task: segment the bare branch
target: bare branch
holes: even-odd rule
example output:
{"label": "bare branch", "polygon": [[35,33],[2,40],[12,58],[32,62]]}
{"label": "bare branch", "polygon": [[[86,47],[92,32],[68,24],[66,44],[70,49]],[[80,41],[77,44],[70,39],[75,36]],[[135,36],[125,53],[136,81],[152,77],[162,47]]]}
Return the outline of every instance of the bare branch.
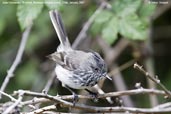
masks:
{"label": "bare branch", "polygon": [[45,98],[32,98],[34,99],[22,102],[22,106],[36,104],[41,103],[45,103],[50,102],[50,100]]}
{"label": "bare branch", "polygon": [[[85,105],[81,105],[78,107],[71,107],[73,108],[77,108],[86,110],[88,108],[89,111],[98,112],[127,112],[131,113],[129,112],[136,113],[157,113],[166,112],[170,112],[171,110],[171,109],[167,108],[169,109],[159,108],[161,107],[150,108],[152,109],[148,108],[139,108],[123,107],[96,107],[92,106],[89,108],[90,107]],[[51,106],[47,106],[40,109],[38,109],[32,112],[26,114],[38,114],[46,111],[55,110],[56,108],[56,106],[54,105],[49,105]],[[169,107],[171,103],[167,103],[167,107],[169,104]],[[85,106],[87,107],[84,107]]]}
{"label": "bare branch", "polygon": [[[2,87],[1,85],[0,91],[2,91],[2,93],[5,89],[11,77],[12,78],[14,74],[14,72],[15,70],[21,61],[21,57],[22,58],[26,43],[31,29],[32,25],[28,27],[27,27],[23,34],[22,35],[22,36],[19,48],[15,59],[12,65],[8,71],[7,72],[7,76],[6,76],[4,81],[3,82]],[[1,93],[0,95],[0,100],[1,98]]]}
{"label": "bare branch", "polygon": [[19,104],[20,104],[23,98],[23,94],[24,93],[20,92],[18,100],[16,100],[14,104],[7,108],[2,114],[8,114]]}
{"label": "bare branch", "polygon": [[[146,89],[142,88],[140,89],[136,89],[123,91],[113,92],[103,94],[99,94],[98,97],[99,98],[114,97],[129,95],[144,94],[153,94],[162,95],[166,95],[164,91],[151,89]],[[40,97],[46,98],[46,94],[33,92],[25,90],[20,90],[16,91],[15,90],[14,94],[19,94],[20,92],[20,91],[24,91],[24,94],[29,96]],[[51,96],[59,99],[65,99],[65,100],[69,99],[73,99],[73,95],[65,95],[61,96]],[[79,95],[77,96],[81,99],[92,99],[92,96],[90,95]],[[37,100],[35,98],[34,100],[28,101],[26,102],[28,103],[24,103],[24,105],[28,104],[32,102],[33,104],[36,103]],[[42,101],[46,99],[41,99],[43,100],[39,100]],[[46,100],[45,102],[47,102]],[[37,103],[39,103],[38,101]]]}
{"label": "bare branch", "polygon": [[53,71],[50,75],[50,77],[47,82],[43,90],[44,91],[42,92],[47,94],[53,82],[56,77],[55,71],[54,73]]}
{"label": "bare branch", "polygon": [[16,99],[10,95],[4,92],[0,91],[0,95],[1,94],[11,99],[11,101],[16,101]]}
{"label": "bare branch", "polygon": [[154,107],[153,109],[157,109],[170,108],[171,106],[171,102],[166,102],[168,103],[161,104]]}
{"label": "bare branch", "polygon": [[[140,108],[124,107],[102,107],[90,106],[82,104],[76,103],[73,107],[73,103],[60,99],[64,96],[58,97],[60,96],[52,96],[47,94],[39,93],[38,93],[24,90],[21,90],[14,92],[19,94],[22,93],[24,94],[22,95],[38,97],[43,98],[49,99],[50,101],[60,103],[61,105],[62,106],[67,107],[71,107],[73,108],[85,110],[95,112],[124,112],[141,113],[152,113],[167,112],[171,112],[171,108],[167,108],[158,110],[157,109],[149,108]],[[116,92],[108,93],[100,95],[100,97],[106,97],[111,96],[109,97],[116,95],[127,95],[143,93],[144,95],[144,93],[159,94],[165,95],[165,93],[166,92],[157,90],[149,89],[143,89],[144,88],[140,89],[132,90],[125,92],[127,91],[121,92]],[[83,98],[87,98],[87,96],[84,96],[85,97]],[[79,96],[79,97],[83,97],[83,96]]]}
{"label": "bare branch", "polygon": [[117,44],[112,48],[113,47],[109,47],[111,46],[105,42],[104,39],[103,40],[100,36],[97,38],[97,42],[101,48],[105,56],[105,60],[109,67],[110,67],[114,64],[112,64],[114,60],[115,62],[116,60],[121,53],[122,51],[123,53],[123,50],[131,43],[127,40],[125,39],[127,38],[121,38]]}
{"label": "bare branch", "polygon": [[153,76],[148,73],[148,72],[143,69],[143,67],[136,63],[134,64],[134,68],[140,71],[141,72],[148,78],[154,82],[158,85],[164,90],[167,95],[167,97],[171,98],[171,92],[162,84],[158,78],[158,76]]}
{"label": "bare branch", "polygon": [[[152,89],[148,89],[140,88],[142,89],[138,89],[123,91],[113,92],[101,94],[98,95],[98,98],[102,98],[115,97],[123,96],[128,95],[144,94],[150,94],[154,95],[152,94],[161,95],[166,95],[164,91],[156,90]],[[32,104],[43,103],[50,102],[50,100],[45,98],[34,98],[34,99],[22,102],[21,106],[22,104],[22,106]],[[56,97],[66,100],[73,99],[73,95],[65,95],[61,96],[53,96]],[[90,95],[78,95],[79,99],[92,99],[92,96]],[[26,91],[28,92],[30,96],[39,97],[33,94],[31,93],[33,92]],[[18,91],[14,92],[18,94],[20,92]],[[35,93],[34,91],[33,93]]]}
{"label": "bare branch", "polygon": [[[94,87],[98,92],[100,94],[105,94],[105,92],[96,84]],[[113,102],[111,98],[112,97],[106,97],[106,100],[111,104],[113,104]]]}
{"label": "bare branch", "polygon": [[163,5],[157,9],[154,13],[151,18],[154,20],[158,18],[171,8],[171,3],[168,2],[168,4]]}
{"label": "bare branch", "polygon": [[86,36],[86,33],[90,27],[96,17],[102,10],[104,8],[108,5],[109,5],[109,4],[103,1],[102,1],[101,5],[99,7],[89,19],[85,24],[80,32],[77,37],[72,46],[74,48],[74,50],[85,37],[86,39],[87,34]]}
{"label": "bare branch", "polygon": [[49,105],[51,106],[47,106],[36,110],[32,112],[26,113],[29,114],[40,114],[47,111],[51,111],[56,109],[56,106],[54,105]]}

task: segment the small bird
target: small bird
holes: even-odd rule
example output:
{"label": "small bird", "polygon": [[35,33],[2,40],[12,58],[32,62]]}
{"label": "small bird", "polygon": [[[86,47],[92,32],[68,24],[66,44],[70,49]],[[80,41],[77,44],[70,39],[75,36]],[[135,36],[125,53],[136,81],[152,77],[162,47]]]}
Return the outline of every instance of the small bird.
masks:
{"label": "small bird", "polygon": [[50,18],[51,20],[56,32],[60,42],[60,44],[57,49],[57,51],[48,56],[49,58],[53,60],[56,64],[55,72],[57,76],[57,79],[60,80],[63,86],[64,87],[68,89],[74,96],[74,103],[78,98],[77,94],[71,89],[84,89],[90,93],[91,94],[96,94],[88,89],[89,88],[97,84],[99,80],[103,78],[104,77],[106,77],[111,80],[111,79],[107,74],[107,67],[104,61],[100,55],[96,52],[87,52],[80,50],[76,50],[72,49],[71,45],[69,41],[64,27],[62,22],[61,17],[58,11],[56,10],[52,10],[49,12]]}

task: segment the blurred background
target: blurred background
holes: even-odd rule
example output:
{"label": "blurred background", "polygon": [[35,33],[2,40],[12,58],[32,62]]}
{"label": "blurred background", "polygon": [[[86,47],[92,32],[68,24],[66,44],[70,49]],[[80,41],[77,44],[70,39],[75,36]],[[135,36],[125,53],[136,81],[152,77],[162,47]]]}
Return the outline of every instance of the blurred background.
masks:
{"label": "blurred background", "polygon": [[[157,88],[155,84],[147,79],[142,73],[133,68],[133,64],[137,62],[142,65],[151,74],[156,74],[162,83],[170,90],[171,84],[171,14],[171,4],[169,0],[111,0],[107,1],[99,0],[60,0],[61,3],[50,4],[46,1],[52,2],[54,0],[40,1],[43,3],[37,4],[25,4],[11,3],[7,0],[1,0],[0,9],[0,86],[3,82],[8,70],[14,61],[24,30],[31,24],[33,24],[28,39],[22,60],[14,73],[14,77],[9,82],[5,90],[6,93],[12,94],[14,90],[23,89],[40,92],[45,89],[48,82],[53,84],[50,84],[48,94],[54,95],[59,94],[61,95],[66,94],[71,94],[69,91],[62,87],[60,82],[55,78],[53,72],[55,64],[46,57],[48,55],[54,52],[59,44],[59,41],[56,34],[49,17],[49,10],[56,9],[60,11],[70,42],[74,44],[74,48],[84,50],[94,50],[100,53],[107,63],[109,75],[113,78],[113,81],[105,80],[99,81],[99,86],[106,92],[122,91],[123,90],[135,89],[135,83],[141,83],[142,88]],[[158,96],[151,96],[142,94],[144,95],[125,96],[121,97],[124,106],[149,107],[157,105],[157,104],[166,102],[165,98]],[[105,99],[100,99],[98,103],[94,103],[93,101],[79,101],[102,106],[113,106],[113,104],[108,103]],[[77,36],[85,26],[89,27],[83,36]],[[80,94],[88,94],[88,92],[75,90]],[[82,37],[78,45],[74,40]],[[114,101],[114,105],[119,105],[117,102],[116,98],[112,98]],[[0,101],[0,102],[4,102],[7,100],[4,96]]]}

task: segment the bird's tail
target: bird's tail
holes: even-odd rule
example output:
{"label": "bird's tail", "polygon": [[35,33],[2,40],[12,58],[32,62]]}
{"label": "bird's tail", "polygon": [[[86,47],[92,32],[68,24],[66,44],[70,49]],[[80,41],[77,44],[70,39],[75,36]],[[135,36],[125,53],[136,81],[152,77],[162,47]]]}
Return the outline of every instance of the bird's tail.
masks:
{"label": "bird's tail", "polygon": [[56,10],[52,10],[49,12],[50,18],[57,34],[60,41],[60,48],[62,48],[66,50],[66,49],[70,49],[71,47],[70,42],[69,41],[64,27],[63,24],[61,17],[58,11]]}

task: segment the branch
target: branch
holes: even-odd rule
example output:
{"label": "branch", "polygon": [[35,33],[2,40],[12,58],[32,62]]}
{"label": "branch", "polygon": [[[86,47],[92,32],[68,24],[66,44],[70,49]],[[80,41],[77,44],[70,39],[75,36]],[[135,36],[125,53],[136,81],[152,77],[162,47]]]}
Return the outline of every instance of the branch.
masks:
{"label": "branch", "polygon": [[171,3],[167,2],[169,3],[167,5],[163,5],[157,9],[154,13],[151,18],[153,19],[151,20],[154,20],[158,18],[171,8]]}
{"label": "branch", "polygon": [[[75,107],[73,106],[70,107],[80,109],[91,111],[94,112],[99,112],[97,113],[102,112],[122,112],[137,113],[158,113],[171,112],[171,109],[167,108],[168,109],[160,109],[160,110],[156,108],[140,108],[124,107],[101,107],[89,106],[81,104],[78,105],[77,103]],[[55,110],[56,108],[56,106],[55,105],[51,105],[51,106],[44,107],[40,109],[38,109],[32,112],[26,114],[37,114],[47,111],[51,110]],[[65,104],[64,106],[66,106]]]}
{"label": "branch", "polygon": [[168,103],[161,104],[154,107],[153,109],[157,109],[170,108],[171,106],[171,102],[166,102]]}
{"label": "branch", "polygon": [[50,75],[50,77],[47,82],[43,90],[42,89],[43,93],[46,93],[47,94],[50,88],[54,81],[56,77],[55,71],[54,73],[53,71]]}
{"label": "branch", "polygon": [[[125,91],[111,92],[103,94],[99,94],[98,97],[99,98],[114,97],[129,95],[144,94],[153,94],[162,95],[166,95],[164,91],[159,90],[149,89],[140,88],[140,89],[127,90]],[[15,91],[14,94],[18,94],[22,91],[23,91],[24,95],[37,97],[41,97],[46,98],[46,96],[47,94],[33,92],[25,90],[18,90],[19,91]],[[73,99],[73,95],[65,95],[61,96],[51,96],[58,99],[62,99],[66,100]],[[24,102],[26,103],[21,103],[25,105],[26,105],[30,103],[38,103],[42,101],[47,102],[45,99],[39,100],[41,99],[34,99],[32,100],[26,102],[28,103]],[[78,95],[79,99],[92,99],[92,95]],[[61,100],[57,101],[60,102],[60,101]],[[51,98],[50,100],[52,100]]]}
{"label": "branch", "polygon": [[[21,57],[22,58],[26,43],[31,29],[32,25],[28,27],[27,27],[23,34],[22,35],[22,36],[19,48],[15,59],[12,65],[8,71],[7,70],[7,75],[4,81],[3,82],[2,86],[1,86],[0,90],[2,93],[5,89],[11,77],[12,78],[14,76],[14,72],[17,67],[21,61]],[[0,100],[1,98],[1,92],[0,94]]]}
{"label": "branch", "polygon": [[36,104],[41,103],[45,103],[50,102],[50,100],[45,98],[38,98],[36,97],[31,100],[26,101],[22,102],[21,108],[23,106]]}
{"label": "branch", "polygon": [[127,40],[125,39],[127,38],[121,38],[114,47],[112,47],[104,41],[105,40],[100,37],[98,37],[97,40],[97,42],[101,48],[105,56],[105,60],[109,67],[111,67],[113,64],[112,65],[113,61],[117,61],[116,60],[121,53],[121,51],[122,53],[124,49],[128,46],[130,42]]}
{"label": "branch", "polygon": [[[94,89],[96,89],[97,90],[99,94],[105,94],[105,92],[99,87],[100,86],[96,84],[94,87]],[[106,97],[106,100],[111,104],[113,104],[113,102],[111,98],[112,97]]]}
{"label": "branch", "polygon": [[162,84],[158,78],[158,76],[155,76],[155,77],[151,75],[146,71],[144,70],[142,66],[141,66],[136,63],[134,64],[134,68],[140,71],[141,72],[148,78],[154,82],[158,85],[164,90],[167,95],[167,97],[171,98],[171,92]]}
{"label": "branch", "polygon": [[[59,103],[62,105],[60,106],[67,107],[71,107],[73,108],[85,110],[93,112],[125,112],[138,113],[142,112],[140,113],[152,113],[171,112],[171,108],[167,108],[158,110],[155,108],[156,109],[150,108],[139,108],[123,107],[102,107],[90,106],[82,104],[76,103],[73,107],[73,103],[66,101],[62,99],[61,98],[63,97],[56,96],[52,96],[47,94],[39,93],[38,93],[24,90],[21,90],[14,92],[19,94],[22,93],[23,93],[23,95],[36,97],[49,99],[49,100],[53,102]],[[142,93],[145,94],[143,93],[161,94],[165,94],[165,92],[163,91],[148,89],[135,89],[137,90],[132,90],[125,92],[126,91],[122,92],[117,92],[107,93],[109,95],[103,94],[99,96],[102,97],[112,96],[116,93],[118,93],[114,95],[126,95]],[[87,96],[84,96],[84,98],[87,98]]]}
{"label": "branch", "polygon": [[11,99],[11,101],[17,101],[15,98],[8,94],[4,92],[0,91],[0,95],[1,94]]}
{"label": "branch", "polygon": [[[166,95],[164,91],[156,90],[152,89],[148,89],[140,88],[142,89],[137,89],[124,91],[112,92],[103,94],[99,94],[98,97],[99,98],[117,97],[122,96],[129,95],[144,94],[151,94],[162,95]],[[46,98],[34,98],[34,99],[22,102],[21,107],[27,105],[29,105],[41,103],[45,103],[50,102],[50,100]],[[57,97],[64,100],[68,100],[73,99],[73,95],[66,95],[62,96],[52,96],[56,98]],[[90,95],[78,95],[79,99],[92,99],[92,96]],[[36,92],[24,91],[30,96],[39,97],[41,96],[37,96],[36,94],[33,94]],[[13,93],[18,94],[21,90],[17,91]],[[38,94],[40,94],[39,92]]]}
{"label": "branch", "polygon": [[23,92],[20,92],[18,100],[16,100],[14,104],[7,108],[2,114],[9,114],[16,106],[22,102],[23,96]]}
{"label": "branch", "polygon": [[56,108],[56,106],[54,105],[49,105],[51,106],[47,106],[36,110],[28,113],[26,114],[40,114],[46,111],[49,111],[57,109]]}
{"label": "branch", "polygon": [[86,33],[90,27],[96,17],[102,10],[104,8],[108,5],[110,5],[104,1],[102,1],[101,5],[99,7],[89,19],[85,24],[80,32],[74,42],[72,46],[74,48],[74,50],[85,37],[86,39]]}

